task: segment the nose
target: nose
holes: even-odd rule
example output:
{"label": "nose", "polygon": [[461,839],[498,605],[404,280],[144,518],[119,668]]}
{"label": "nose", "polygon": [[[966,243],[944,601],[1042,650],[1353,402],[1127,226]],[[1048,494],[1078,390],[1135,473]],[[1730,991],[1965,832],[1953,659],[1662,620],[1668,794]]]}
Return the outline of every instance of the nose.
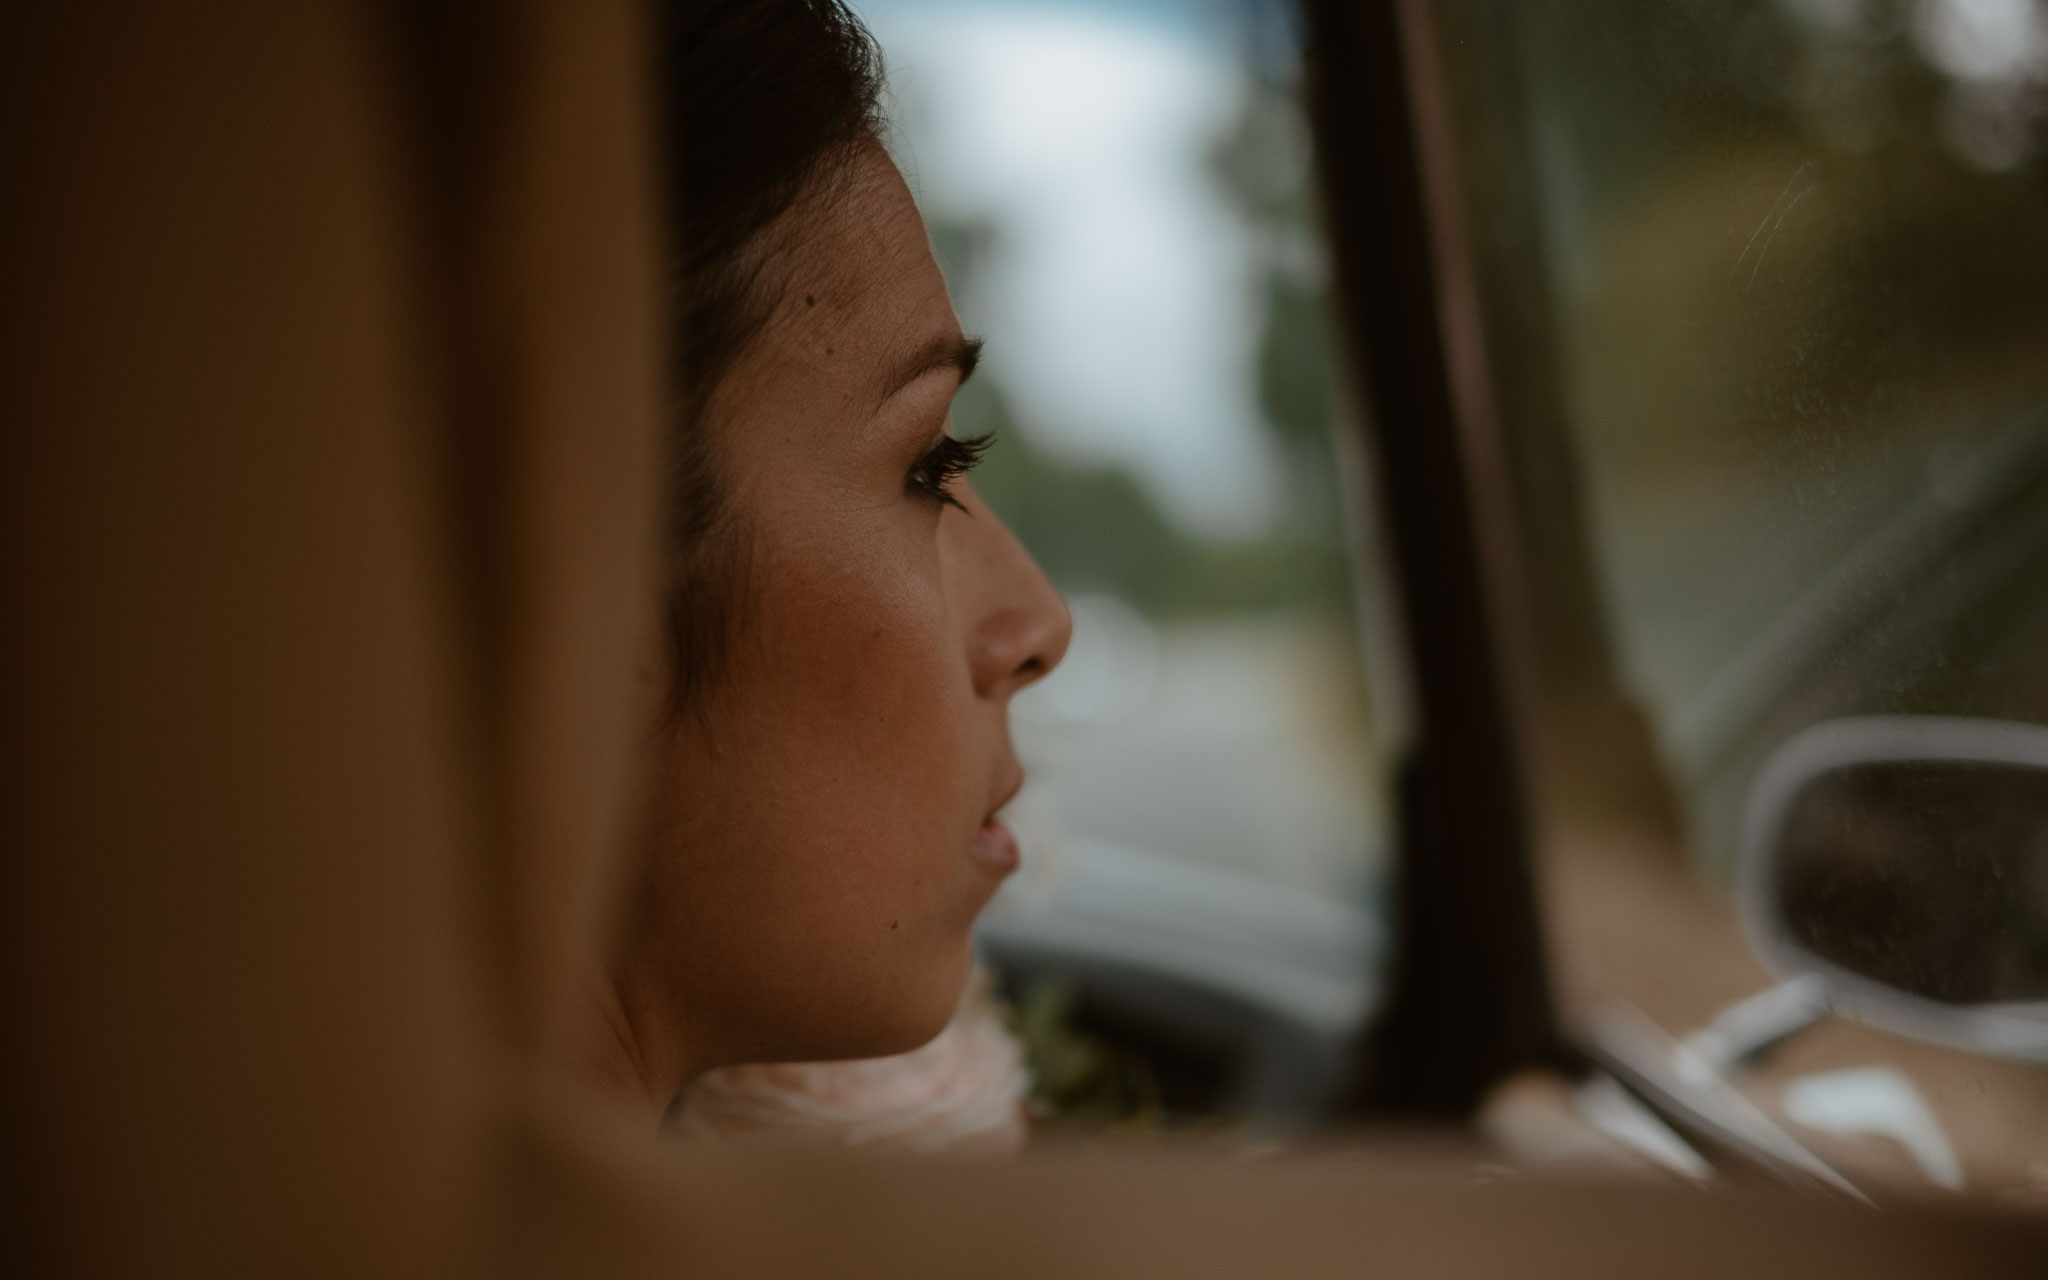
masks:
{"label": "nose", "polygon": [[964,482],[956,492],[965,512],[948,511],[949,591],[966,624],[969,666],[977,695],[1002,701],[1049,673],[1065,655],[1073,625],[1066,603],[1016,537]]}

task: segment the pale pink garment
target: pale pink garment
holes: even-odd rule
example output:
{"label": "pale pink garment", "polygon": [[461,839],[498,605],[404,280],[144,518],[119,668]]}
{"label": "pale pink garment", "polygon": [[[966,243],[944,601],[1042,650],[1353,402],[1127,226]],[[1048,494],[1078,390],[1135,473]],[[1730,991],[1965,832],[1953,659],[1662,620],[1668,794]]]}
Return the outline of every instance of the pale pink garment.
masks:
{"label": "pale pink garment", "polygon": [[1030,1085],[1021,1048],[1003,1025],[984,974],[974,974],[953,1019],[934,1041],[910,1053],[885,1058],[819,1063],[753,1064],[710,1071],[687,1088],[674,1121],[675,1130],[688,1138],[744,1142],[820,1143],[926,1152],[944,1151],[1007,1154],[1020,1150],[1028,1134],[1023,1105]]}

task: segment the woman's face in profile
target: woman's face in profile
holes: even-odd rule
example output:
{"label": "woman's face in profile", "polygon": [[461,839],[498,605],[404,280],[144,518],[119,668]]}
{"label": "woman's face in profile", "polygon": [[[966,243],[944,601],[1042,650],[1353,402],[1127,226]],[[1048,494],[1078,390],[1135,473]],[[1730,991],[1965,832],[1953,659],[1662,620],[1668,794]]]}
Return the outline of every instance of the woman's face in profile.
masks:
{"label": "woman's face in profile", "polygon": [[1016,845],[993,818],[1023,781],[1006,724],[1010,696],[1057,664],[1070,633],[1066,608],[1025,552],[963,479],[947,477],[949,403],[973,361],[907,186],[881,148],[870,143],[822,199],[806,200],[768,233],[787,267],[774,312],[719,388],[711,418],[713,456],[738,548],[729,571],[738,574],[724,660],[700,704],[668,730],[657,754],[649,853],[621,987],[633,1024],[666,1019],[692,1070],[726,1062],[872,1056],[915,1048],[946,1023],[969,965],[971,923],[1016,861]]}

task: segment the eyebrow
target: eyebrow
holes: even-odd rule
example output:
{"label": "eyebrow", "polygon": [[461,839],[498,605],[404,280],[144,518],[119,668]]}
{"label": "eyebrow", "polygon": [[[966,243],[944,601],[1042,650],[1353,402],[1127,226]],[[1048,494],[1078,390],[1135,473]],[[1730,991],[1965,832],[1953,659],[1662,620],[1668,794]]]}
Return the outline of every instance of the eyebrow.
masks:
{"label": "eyebrow", "polygon": [[886,381],[882,397],[885,401],[919,379],[935,371],[950,368],[957,371],[960,382],[964,384],[973,374],[978,365],[985,340],[955,332],[941,336],[923,345],[892,368]]}

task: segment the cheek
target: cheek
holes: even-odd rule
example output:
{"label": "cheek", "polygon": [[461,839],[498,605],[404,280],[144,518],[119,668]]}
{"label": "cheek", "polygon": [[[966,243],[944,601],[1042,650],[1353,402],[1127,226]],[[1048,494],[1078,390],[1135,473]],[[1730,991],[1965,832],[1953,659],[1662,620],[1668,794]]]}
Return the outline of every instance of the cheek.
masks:
{"label": "cheek", "polygon": [[687,797],[671,794],[684,829],[671,845],[670,928],[690,930],[709,954],[694,959],[724,973],[745,972],[744,991],[724,992],[727,1013],[789,1028],[845,1021],[848,1035],[923,1022],[950,1009],[974,918],[992,887],[968,854],[991,784],[994,742],[977,711],[963,647],[953,634],[935,568],[900,554],[857,554],[857,541],[829,559],[815,545],[785,556],[766,546],[754,580],[775,585],[750,602],[702,745],[676,766],[695,776]]}
{"label": "cheek", "polygon": [[773,617],[762,617],[761,726],[778,740],[769,755],[788,784],[785,815],[800,830],[789,833],[803,842],[822,842],[843,850],[851,889],[932,875],[924,860],[972,832],[958,830],[976,788],[973,701],[963,648],[952,632],[934,574],[889,572],[890,559],[785,566],[775,580],[787,586]]}

